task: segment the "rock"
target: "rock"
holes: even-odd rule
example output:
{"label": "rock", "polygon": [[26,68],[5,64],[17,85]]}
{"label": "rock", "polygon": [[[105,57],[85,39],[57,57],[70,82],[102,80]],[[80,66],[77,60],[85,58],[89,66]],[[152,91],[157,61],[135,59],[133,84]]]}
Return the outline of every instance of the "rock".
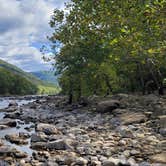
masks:
{"label": "rock", "polygon": [[114,161],[110,160],[105,160],[102,165],[103,166],[117,166],[118,163]]}
{"label": "rock", "polygon": [[101,166],[102,165],[100,161],[92,160],[91,162],[91,166]]}
{"label": "rock", "polygon": [[68,150],[73,148],[70,146],[70,140],[61,139],[59,140],[55,140],[57,141],[50,142],[46,144],[46,147],[51,150]]}
{"label": "rock", "polygon": [[164,153],[157,154],[150,157],[150,159],[153,161],[151,162],[157,163],[161,163],[166,164],[166,152],[162,152]]}
{"label": "rock", "polygon": [[17,158],[24,158],[28,157],[27,153],[22,152],[18,151],[16,152],[15,152],[14,156]]}
{"label": "rock", "polygon": [[142,162],[138,165],[141,166],[151,166],[151,164],[147,162]]}
{"label": "rock", "polygon": [[0,138],[0,146],[4,145],[3,144],[3,142]]}
{"label": "rock", "polygon": [[121,126],[118,128],[119,134],[120,132],[121,137],[126,138],[134,138],[134,134],[132,130],[131,130],[126,126]]}
{"label": "rock", "polygon": [[135,156],[140,154],[141,152],[138,150],[132,149],[130,152],[131,155]]}
{"label": "rock", "polygon": [[31,148],[37,150],[45,150],[46,149],[46,145],[48,145],[44,142],[32,142],[31,144]]}
{"label": "rock", "polygon": [[16,120],[8,119],[3,119],[0,121],[0,125],[3,125],[11,127],[16,127],[17,125],[17,124]]}
{"label": "rock", "polygon": [[39,131],[45,133],[47,135],[56,134],[60,134],[59,130],[53,125],[49,124],[41,123],[39,123],[36,128],[36,131]]}
{"label": "rock", "polygon": [[18,118],[21,114],[21,112],[17,111],[17,112],[5,114],[4,118],[12,118],[10,119]]}
{"label": "rock", "polygon": [[120,107],[120,102],[117,100],[113,100],[109,99],[111,100],[102,101],[97,104],[97,110],[96,108],[97,111],[102,113],[109,112],[114,111],[112,110],[116,109]]}
{"label": "rock", "polygon": [[11,134],[13,135],[5,135],[6,140],[11,141],[9,142],[14,143],[20,145],[24,144],[28,144],[28,141],[25,139],[28,138],[23,135],[15,134]]}
{"label": "rock", "polygon": [[18,105],[19,104],[15,101],[11,101],[8,105],[8,107],[17,107]]}
{"label": "rock", "polygon": [[4,125],[0,125],[0,130],[3,130],[8,128],[10,126]]}
{"label": "rock", "polygon": [[35,133],[31,135],[31,142],[47,142],[48,138],[44,133],[40,132],[36,133]]}
{"label": "rock", "polygon": [[141,123],[146,121],[147,119],[147,117],[142,113],[128,112],[129,113],[125,113],[121,115],[120,114],[120,119],[122,123],[122,124],[127,125],[135,123]]}
{"label": "rock", "polygon": [[160,128],[166,128],[166,115],[161,115],[163,116],[158,116],[159,120],[158,123],[160,126]]}
{"label": "rock", "polygon": [[70,145],[68,140],[67,140],[62,139],[58,140],[50,142],[35,142],[33,143],[32,141],[31,146],[32,147],[30,148],[39,150],[42,149],[57,150],[68,150],[70,149],[71,151],[72,147]]}
{"label": "rock", "polygon": [[139,166],[133,158],[129,158],[127,161],[129,166]]}
{"label": "rock", "polygon": [[162,136],[166,137],[166,128],[161,128],[160,127],[159,132]]}
{"label": "rock", "polygon": [[13,148],[10,146],[4,146],[6,145],[0,147],[0,157],[10,157],[23,158],[27,157],[27,154],[25,153],[23,153],[19,151],[14,148]]}
{"label": "rock", "polygon": [[76,161],[71,165],[75,166],[73,165],[83,166],[87,166],[88,161],[85,159],[81,157],[77,158]]}

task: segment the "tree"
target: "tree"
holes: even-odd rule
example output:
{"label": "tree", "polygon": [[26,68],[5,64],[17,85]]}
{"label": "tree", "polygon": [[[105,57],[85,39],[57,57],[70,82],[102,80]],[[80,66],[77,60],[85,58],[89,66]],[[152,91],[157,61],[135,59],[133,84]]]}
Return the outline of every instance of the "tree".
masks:
{"label": "tree", "polygon": [[[78,98],[83,95],[86,96],[94,94],[101,95],[108,94],[112,91],[116,91],[120,90],[127,91],[136,91],[140,90],[145,91],[146,84],[151,78],[155,83],[157,89],[161,86],[163,77],[160,73],[161,68],[165,68],[165,35],[165,24],[166,20],[165,9],[166,4],[165,0],[155,0],[151,1],[147,0],[138,0],[134,1],[132,0],[117,1],[99,0],[92,1],[86,0],[72,0],[66,7],[67,12],[55,9],[54,14],[51,19],[50,25],[54,30],[53,34],[49,38],[52,43],[52,52],[54,52],[55,65],[57,73],[61,75],[60,80],[60,84],[62,87],[62,92],[70,94],[70,104],[73,97]],[[57,46],[59,47],[60,44],[60,51],[57,51]]]}

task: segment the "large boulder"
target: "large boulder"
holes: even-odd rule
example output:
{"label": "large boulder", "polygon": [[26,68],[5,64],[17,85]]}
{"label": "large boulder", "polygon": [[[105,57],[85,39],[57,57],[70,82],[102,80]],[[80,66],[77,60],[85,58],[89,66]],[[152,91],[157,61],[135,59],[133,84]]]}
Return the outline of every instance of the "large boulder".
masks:
{"label": "large boulder", "polygon": [[111,112],[115,109],[119,108],[120,106],[120,102],[117,100],[113,100],[112,99],[108,100],[102,101],[97,104],[97,110],[96,108],[97,111],[102,113]]}
{"label": "large boulder", "polygon": [[36,150],[40,149],[39,150],[43,149],[44,151],[44,149],[55,150],[68,150],[72,149],[71,144],[70,146],[71,142],[70,140],[63,139],[59,139],[59,140],[48,142],[32,142],[31,144],[31,148],[34,149],[38,149]]}
{"label": "large boulder", "polygon": [[120,119],[122,124],[127,125],[135,123],[141,123],[146,121],[147,119],[147,117],[142,113],[128,112],[129,113],[125,113],[120,115]]}
{"label": "large boulder", "polygon": [[43,123],[39,123],[36,128],[36,131],[45,133],[46,135],[59,134],[60,134],[60,132],[54,125],[50,124]]}

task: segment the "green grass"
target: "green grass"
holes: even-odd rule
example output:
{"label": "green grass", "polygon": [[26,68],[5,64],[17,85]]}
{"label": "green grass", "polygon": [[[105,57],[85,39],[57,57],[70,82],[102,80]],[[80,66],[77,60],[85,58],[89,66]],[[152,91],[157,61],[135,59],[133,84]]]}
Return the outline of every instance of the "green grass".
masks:
{"label": "green grass", "polygon": [[38,94],[52,94],[50,95],[56,94],[60,92],[60,88],[52,85],[38,85]]}

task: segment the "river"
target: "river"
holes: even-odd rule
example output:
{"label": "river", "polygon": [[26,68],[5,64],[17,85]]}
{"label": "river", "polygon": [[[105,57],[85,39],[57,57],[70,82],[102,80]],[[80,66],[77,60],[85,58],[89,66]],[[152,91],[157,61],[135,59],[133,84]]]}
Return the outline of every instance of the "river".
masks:
{"label": "river", "polygon": [[[0,139],[2,139],[4,143],[4,145],[8,145],[15,148],[20,151],[25,152],[30,156],[31,156],[33,152],[31,148],[30,147],[30,137],[28,140],[28,144],[26,145],[19,145],[13,144],[9,142],[5,139],[5,135],[9,134],[26,133],[31,134],[35,132],[34,129],[34,127],[31,131],[27,131],[26,128],[30,128],[28,127],[33,126],[35,125],[32,123],[28,123],[28,124],[23,121],[22,121],[18,119],[16,119],[17,123],[17,127],[8,128],[6,129],[0,130]],[[18,103],[19,107],[20,106],[24,104],[27,104],[36,100],[32,99],[18,99],[14,100],[13,98],[3,97],[5,98],[0,98],[0,108],[1,110],[7,107],[8,107],[8,106],[10,102],[14,102]],[[6,113],[4,112],[0,112],[0,122],[3,119]]]}

